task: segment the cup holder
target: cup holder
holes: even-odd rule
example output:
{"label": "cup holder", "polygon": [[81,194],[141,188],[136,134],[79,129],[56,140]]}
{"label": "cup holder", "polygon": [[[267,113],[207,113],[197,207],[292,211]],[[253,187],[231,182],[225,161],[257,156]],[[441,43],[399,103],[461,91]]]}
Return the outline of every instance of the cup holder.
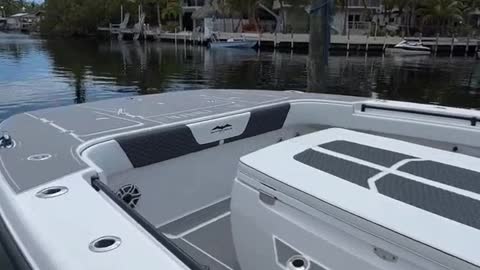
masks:
{"label": "cup holder", "polygon": [[298,255],[291,257],[287,262],[287,266],[288,270],[304,270],[308,269],[309,265],[309,261],[304,257],[299,255]]}
{"label": "cup holder", "polygon": [[99,253],[111,251],[117,248],[121,245],[121,240],[119,237],[113,236],[105,236],[97,239],[91,242],[89,246],[89,249],[93,252]]}
{"label": "cup holder", "polygon": [[45,199],[57,197],[63,195],[68,192],[68,188],[63,186],[57,186],[53,187],[50,187],[43,189],[36,193],[36,195],[37,197]]}

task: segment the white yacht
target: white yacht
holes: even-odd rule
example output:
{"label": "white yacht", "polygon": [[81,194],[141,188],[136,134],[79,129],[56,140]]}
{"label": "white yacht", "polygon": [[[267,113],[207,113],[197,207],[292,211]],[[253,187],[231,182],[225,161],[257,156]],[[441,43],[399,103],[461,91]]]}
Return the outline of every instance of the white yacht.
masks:
{"label": "white yacht", "polygon": [[386,53],[390,54],[411,55],[430,55],[431,53],[431,48],[428,47],[419,42],[403,40],[392,48],[388,48],[386,49]]}
{"label": "white yacht", "polygon": [[230,38],[224,41],[222,41],[218,39],[216,34],[213,34],[208,44],[208,47],[212,49],[228,48],[239,49],[252,49],[256,47],[257,47],[258,41],[256,40],[249,40],[245,37],[243,36],[239,38]]}
{"label": "white yacht", "polygon": [[123,98],[19,114],[1,123],[0,158],[0,239],[15,269],[42,270],[168,269],[219,270],[405,270],[480,270],[480,126],[480,111],[354,97],[295,92],[224,90],[199,90]]}

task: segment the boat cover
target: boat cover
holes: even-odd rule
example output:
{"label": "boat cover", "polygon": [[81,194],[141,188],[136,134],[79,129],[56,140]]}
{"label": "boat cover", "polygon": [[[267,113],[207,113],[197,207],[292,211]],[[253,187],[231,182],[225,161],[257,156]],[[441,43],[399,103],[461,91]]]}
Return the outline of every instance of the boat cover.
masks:
{"label": "boat cover", "polygon": [[475,247],[480,239],[480,159],[473,157],[373,135],[343,129],[333,128],[297,138],[263,149],[242,158],[241,173],[260,173],[264,175],[263,184],[313,207],[312,198],[321,201],[388,230],[474,265],[480,265],[480,256]]}

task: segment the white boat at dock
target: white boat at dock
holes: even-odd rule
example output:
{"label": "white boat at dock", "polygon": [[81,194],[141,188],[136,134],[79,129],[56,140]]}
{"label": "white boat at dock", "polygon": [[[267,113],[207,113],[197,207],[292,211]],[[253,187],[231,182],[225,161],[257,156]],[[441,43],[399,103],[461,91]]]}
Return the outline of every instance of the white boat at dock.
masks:
{"label": "white boat at dock", "polygon": [[480,218],[480,111],[355,97],[285,91],[225,90],[198,90],[122,98],[18,114],[0,124],[0,238],[16,269],[41,270],[161,269],[226,270],[344,270],[480,270]]}
{"label": "white boat at dock", "polygon": [[421,42],[417,42],[413,41],[403,40],[392,48],[387,48],[386,51],[387,54],[398,55],[409,55],[413,56],[418,55],[430,55],[431,53],[431,48],[424,46]]}
{"label": "white boat at dock", "polygon": [[255,40],[249,40],[244,37],[238,38],[230,38],[224,41],[218,40],[215,35],[212,35],[212,36],[208,44],[208,47],[213,49],[218,48],[226,48],[247,49],[251,49],[256,47],[259,41]]}

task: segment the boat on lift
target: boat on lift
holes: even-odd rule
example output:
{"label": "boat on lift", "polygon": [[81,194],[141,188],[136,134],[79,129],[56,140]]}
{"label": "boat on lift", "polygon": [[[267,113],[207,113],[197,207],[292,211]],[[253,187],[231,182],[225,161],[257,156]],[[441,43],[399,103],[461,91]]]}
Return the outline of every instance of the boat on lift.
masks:
{"label": "boat on lift", "polygon": [[431,53],[431,48],[425,46],[420,42],[413,41],[403,40],[392,48],[387,48],[386,51],[387,54],[396,55],[405,55],[409,56],[422,55],[430,55]]}
{"label": "boat on lift", "polygon": [[14,270],[101,270],[105,269],[234,270],[344,270],[479,270],[480,215],[480,111],[364,98],[287,91],[225,90],[199,90],[130,97],[22,113],[0,123],[0,213],[0,240]]}

